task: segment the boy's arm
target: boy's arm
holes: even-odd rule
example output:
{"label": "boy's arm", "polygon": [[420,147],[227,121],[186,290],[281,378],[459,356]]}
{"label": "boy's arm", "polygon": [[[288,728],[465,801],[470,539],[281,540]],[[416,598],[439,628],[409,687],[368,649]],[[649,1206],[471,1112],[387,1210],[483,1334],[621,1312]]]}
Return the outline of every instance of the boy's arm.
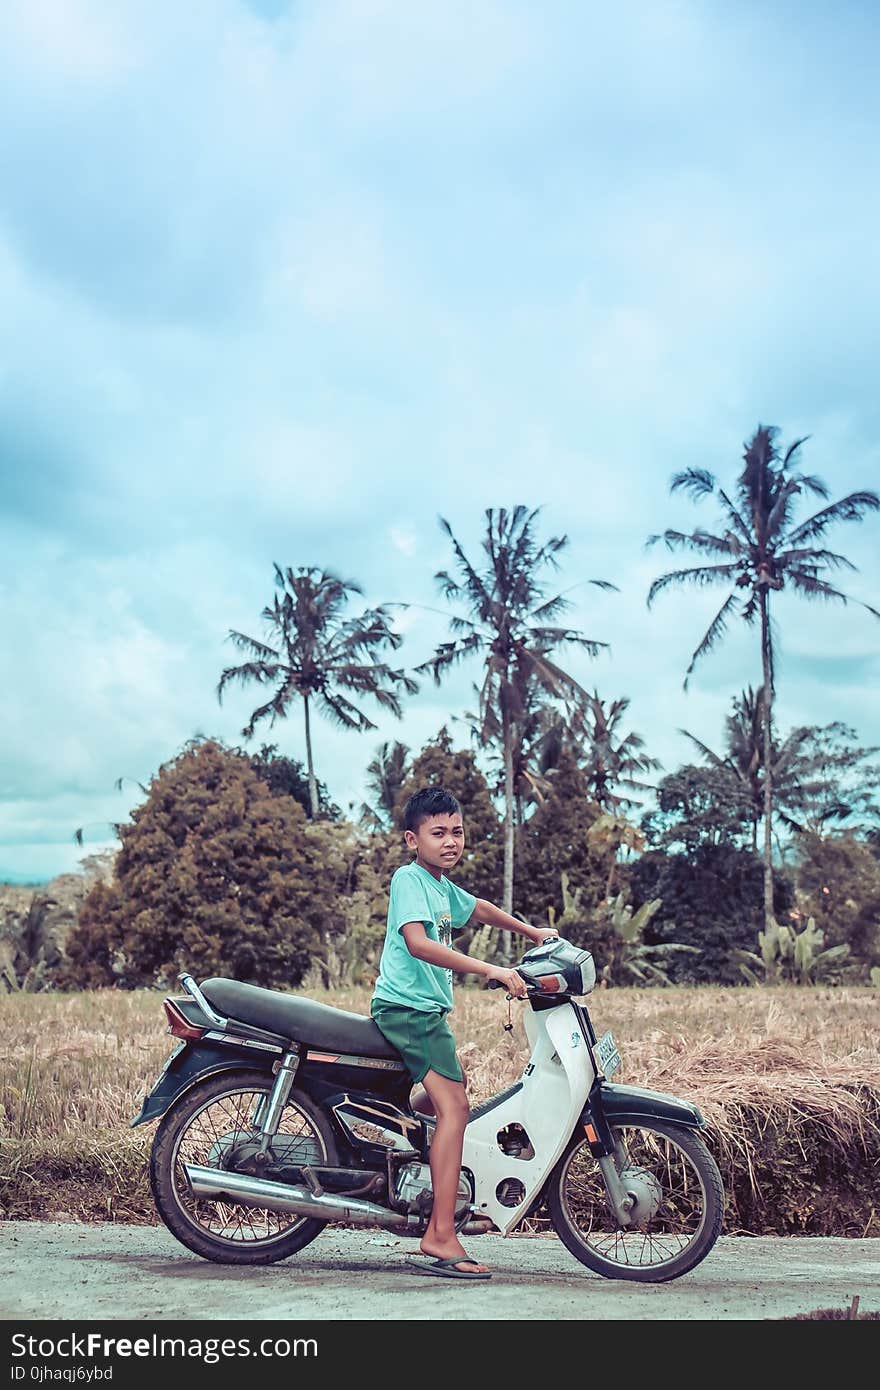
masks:
{"label": "boy's arm", "polygon": [[517,932],[526,936],[533,941],[539,944],[548,938],[558,937],[559,933],[554,929],[533,927],[513,917],[487,900],[478,898],[471,918],[481,924]]}
{"label": "boy's arm", "polygon": [[492,965],[434,941],[427,935],[423,921],[414,921],[403,924],[400,930],[411,955],[428,963],[458,972],[482,975],[487,979],[498,979],[514,997],[525,997],[527,991],[525,981],[515,970]]}

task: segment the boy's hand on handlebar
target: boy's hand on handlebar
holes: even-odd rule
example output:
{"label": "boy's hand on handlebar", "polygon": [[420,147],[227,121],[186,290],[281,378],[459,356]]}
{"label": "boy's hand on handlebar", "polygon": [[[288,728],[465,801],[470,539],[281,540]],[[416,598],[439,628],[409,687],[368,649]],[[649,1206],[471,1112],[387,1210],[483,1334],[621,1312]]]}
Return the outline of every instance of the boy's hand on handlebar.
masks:
{"label": "boy's hand on handlebar", "polygon": [[525,998],[527,994],[526,982],[516,970],[493,966],[487,977],[490,981],[497,981],[499,985],[505,988],[509,994],[516,998]]}

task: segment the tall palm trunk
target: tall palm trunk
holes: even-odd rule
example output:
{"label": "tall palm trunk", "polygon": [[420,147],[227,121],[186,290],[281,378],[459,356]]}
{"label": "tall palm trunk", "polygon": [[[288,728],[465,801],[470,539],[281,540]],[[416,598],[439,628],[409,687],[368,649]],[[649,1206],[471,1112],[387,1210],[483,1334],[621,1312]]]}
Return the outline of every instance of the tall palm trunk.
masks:
{"label": "tall palm trunk", "polygon": [[[513,909],[514,859],[514,782],[513,757],[513,732],[509,715],[505,709],[502,718],[502,731],[504,754],[504,775],[505,797],[503,895],[502,907],[505,912],[512,914]],[[503,940],[502,955],[505,960],[511,960],[513,954],[511,937],[508,932]]]}
{"label": "tall palm trunk", "polygon": [[313,820],[317,819],[319,810],[317,783],[314,770],[310,728],[309,696],[304,693],[303,698],[305,717],[305,734],[310,804],[310,815]]}
{"label": "tall palm trunk", "polygon": [[772,831],[772,805],[771,730],[773,687],[772,650],[769,623],[768,594],[766,588],[761,587],[760,599],[763,677],[764,681],[763,702],[764,799],[764,928],[766,933],[771,929],[773,916]]}

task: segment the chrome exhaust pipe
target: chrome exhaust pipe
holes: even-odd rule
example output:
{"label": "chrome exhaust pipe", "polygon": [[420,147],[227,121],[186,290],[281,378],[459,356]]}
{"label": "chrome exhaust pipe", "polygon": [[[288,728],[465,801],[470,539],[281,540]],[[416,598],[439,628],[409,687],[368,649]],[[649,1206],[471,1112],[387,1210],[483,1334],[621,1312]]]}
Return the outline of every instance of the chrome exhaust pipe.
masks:
{"label": "chrome exhaust pipe", "polygon": [[252,1176],[217,1169],[185,1164],[184,1169],[191,1192],[198,1200],[221,1200],[236,1205],[244,1205],[354,1225],[379,1226],[394,1230],[407,1230],[407,1217],[371,1202],[338,1194],[315,1194],[307,1188],[274,1182]]}

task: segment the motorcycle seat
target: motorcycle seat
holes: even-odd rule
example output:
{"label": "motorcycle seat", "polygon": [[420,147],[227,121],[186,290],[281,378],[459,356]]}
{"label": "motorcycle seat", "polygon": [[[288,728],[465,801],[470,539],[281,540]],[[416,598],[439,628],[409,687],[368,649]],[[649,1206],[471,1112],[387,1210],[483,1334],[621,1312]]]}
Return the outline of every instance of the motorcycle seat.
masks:
{"label": "motorcycle seat", "polygon": [[211,1006],[226,1017],[282,1036],[314,1048],[373,1058],[400,1060],[400,1055],[389,1043],[371,1018],[332,1007],[307,998],[303,998],[225,978],[213,978],[201,983],[200,988]]}

